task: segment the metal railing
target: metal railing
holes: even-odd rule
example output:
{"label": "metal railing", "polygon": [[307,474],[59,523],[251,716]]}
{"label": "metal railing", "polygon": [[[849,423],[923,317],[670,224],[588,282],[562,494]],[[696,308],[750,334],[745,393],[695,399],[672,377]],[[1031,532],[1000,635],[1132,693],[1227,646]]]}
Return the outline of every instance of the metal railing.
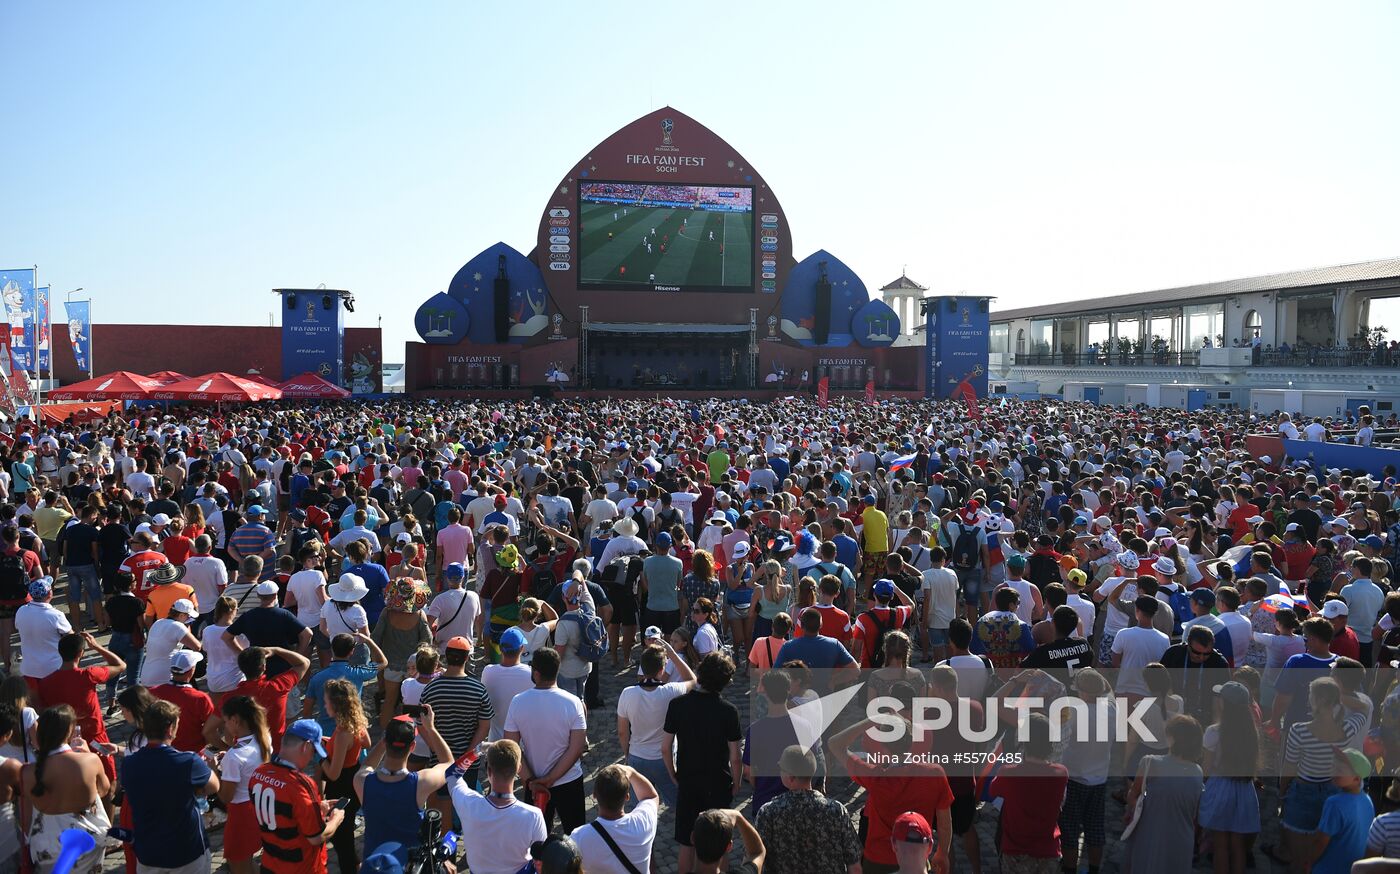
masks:
{"label": "metal railing", "polygon": [[1018,366],[1072,366],[1091,367],[1095,366],[1144,367],[1170,367],[1197,366],[1199,362],[1199,352],[1156,352],[1128,353],[1103,351],[1096,353],[1086,352],[1062,353],[1017,353],[1012,356],[1012,364]]}
{"label": "metal railing", "polygon": [[1400,367],[1400,351],[1387,348],[1377,349],[1365,349],[1345,347],[1294,348],[1288,351],[1274,350],[1261,350],[1254,357],[1254,363],[1259,366],[1270,367]]}

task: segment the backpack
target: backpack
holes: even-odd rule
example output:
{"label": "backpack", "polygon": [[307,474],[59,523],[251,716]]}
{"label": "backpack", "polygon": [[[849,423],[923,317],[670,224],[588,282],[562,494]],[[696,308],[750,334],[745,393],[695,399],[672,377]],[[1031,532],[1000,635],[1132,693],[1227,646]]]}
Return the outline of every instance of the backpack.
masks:
{"label": "backpack", "polygon": [[669,533],[671,528],[683,522],[683,515],[677,508],[672,507],[668,509],[660,511],[657,515],[657,519],[660,524],[661,528]]}
{"label": "backpack", "polygon": [[1173,637],[1179,637],[1182,633],[1183,624],[1195,617],[1191,607],[1190,593],[1183,587],[1177,585],[1169,594],[1169,602],[1173,616]]}
{"label": "backpack", "polygon": [[579,625],[580,637],[576,646],[576,655],[585,662],[598,663],[608,651],[608,643],[605,623],[595,612],[574,612],[565,613],[560,620],[567,620]]}
{"label": "backpack", "polygon": [[953,542],[950,558],[950,563],[954,568],[971,569],[977,567],[980,557],[980,548],[975,527],[970,528],[958,523],[953,523],[957,526],[958,532]]}
{"label": "backpack", "polygon": [[638,530],[638,536],[645,541],[648,540],[649,530],[650,524],[647,519],[645,513],[646,506],[642,503],[638,501],[631,513],[631,518]]}
{"label": "backpack", "polygon": [[886,634],[891,630],[891,625],[881,621],[875,609],[865,612],[875,626],[876,634],[871,660],[871,669],[883,668],[885,662],[885,652],[884,647]]}
{"label": "backpack", "polygon": [[7,601],[24,601],[28,596],[29,576],[25,569],[21,550],[8,555],[0,555],[0,600]]}
{"label": "backpack", "polygon": [[545,602],[553,591],[558,581],[553,569],[553,561],[550,559],[532,567],[531,583],[529,596]]}

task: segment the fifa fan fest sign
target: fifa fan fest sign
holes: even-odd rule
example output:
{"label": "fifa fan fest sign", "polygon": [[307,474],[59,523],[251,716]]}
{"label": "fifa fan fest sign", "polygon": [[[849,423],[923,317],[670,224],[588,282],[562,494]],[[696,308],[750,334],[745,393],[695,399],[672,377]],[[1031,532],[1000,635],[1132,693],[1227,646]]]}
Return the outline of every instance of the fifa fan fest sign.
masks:
{"label": "fifa fan fest sign", "polygon": [[282,300],[282,380],[305,373],[312,373],[343,388],[344,358],[344,318],[341,303],[342,292],[324,289],[276,289]]}

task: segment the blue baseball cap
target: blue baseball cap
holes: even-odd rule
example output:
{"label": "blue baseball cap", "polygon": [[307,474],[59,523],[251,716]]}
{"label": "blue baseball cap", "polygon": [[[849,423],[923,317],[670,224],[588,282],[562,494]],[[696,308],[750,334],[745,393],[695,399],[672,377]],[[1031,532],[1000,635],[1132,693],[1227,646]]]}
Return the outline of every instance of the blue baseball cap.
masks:
{"label": "blue baseball cap", "polygon": [[635,479],[632,479],[627,482],[627,492],[634,492],[640,489],[641,485],[639,481]]}
{"label": "blue baseball cap", "polygon": [[885,578],[876,580],[873,586],[873,594],[877,597],[887,598],[893,596],[895,591],[895,584],[891,579]]}
{"label": "blue baseball cap", "polygon": [[36,598],[47,598],[52,594],[53,586],[53,581],[51,577],[43,577],[32,581],[29,585],[28,589],[30,596]]}
{"label": "blue baseball cap", "polygon": [[499,646],[502,651],[510,653],[517,652],[526,646],[527,642],[524,634],[518,628],[510,627],[503,632],[499,641]]}
{"label": "blue baseball cap", "polygon": [[466,570],[463,564],[458,562],[452,562],[445,567],[444,572],[444,577],[455,580],[462,579],[466,576]]}
{"label": "blue baseball cap", "polygon": [[324,758],[327,754],[323,742],[323,734],[319,723],[314,719],[299,719],[288,726],[285,733],[312,744],[317,754]]}
{"label": "blue baseball cap", "polygon": [[1373,549],[1379,550],[1383,548],[1384,542],[1379,536],[1372,534],[1362,540],[1363,544]]}
{"label": "blue baseball cap", "polygon": [[662,549],[667,549],[671,547],[673,542],[670,534],[665,531],[658,533],[654,541],[656,546]]}
{"label": "blue baseball cap", "polygon": [[1091,520],[1088,516],[1080,515],[1075,517],[1073,524],[1076,525],[1082,525],[1086,526],[1090,524]]}
{"label": "blue baseball cap", "polygon": [[874,505],[876,502],[876,497],[872,494],[868,494],[864,496],[863,502],[867,505]]}
{"label": "blue baseball cap", "polygon": [[252,505],[245,512],[246,515],[252,517],[260,517],[265,515],[265,509],[260,505]]}

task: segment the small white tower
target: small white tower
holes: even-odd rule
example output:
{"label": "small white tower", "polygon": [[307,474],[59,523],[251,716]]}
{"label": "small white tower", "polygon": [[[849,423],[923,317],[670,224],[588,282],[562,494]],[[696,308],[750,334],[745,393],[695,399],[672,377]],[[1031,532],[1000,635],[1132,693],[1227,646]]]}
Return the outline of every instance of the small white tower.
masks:
{"label": "small white tower", "polygon": [[920,308],[919,301],[926,296],[928,289],[911,279],[902,271],[901,276],[880,289],[883,301],[894,311],[900,320],[901,332],[905,335],[913,335],[916,325],[920,324]]}

